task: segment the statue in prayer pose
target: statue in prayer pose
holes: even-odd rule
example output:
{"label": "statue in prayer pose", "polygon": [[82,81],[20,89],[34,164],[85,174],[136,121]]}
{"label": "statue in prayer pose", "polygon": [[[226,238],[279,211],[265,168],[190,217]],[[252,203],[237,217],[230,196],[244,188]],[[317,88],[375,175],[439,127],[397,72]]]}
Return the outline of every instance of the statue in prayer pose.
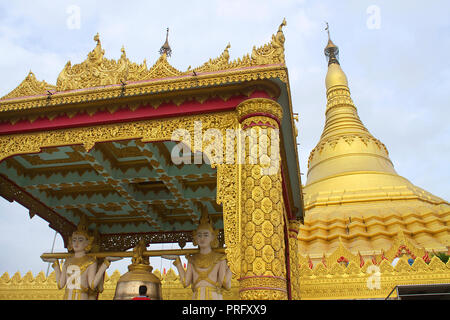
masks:
{"label": "statue in prayer pose", "polygon": [[219,253],[214,250],[218,245],[217,231],[214,230],[209,220],[207,213],[203,212],[199,225],[193,236],[193,244],[198,246],[201,252],[186,256],[188,263],[186,271],[183,267],[179,256],[166,255],[161,257],[168,259],[175,260],[173,264],[177,269],[182,283],[185,288],[191,285],[193,293],[193,300],[223,300],[222,289],[229,290],[231,287],[231,279],[232,275],[231,271],[228,267],[225,254]]}

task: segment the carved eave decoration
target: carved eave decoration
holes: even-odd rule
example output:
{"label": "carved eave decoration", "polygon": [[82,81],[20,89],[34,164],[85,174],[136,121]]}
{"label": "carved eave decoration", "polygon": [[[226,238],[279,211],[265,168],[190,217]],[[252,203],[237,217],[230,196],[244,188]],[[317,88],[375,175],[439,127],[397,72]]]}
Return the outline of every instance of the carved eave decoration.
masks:
{"label": "carved eave decoration", "polygon": [[259,48],[253,48],[251,56],[247,55],[233,61],[229,60],[229,43],[219,57],[213,59],[194,69],[189,68],[183,72],[176,69],[168,62],[166,54],[162,54],[152,67],[148,69],[145,61],[141,64],[132,63],[126,56],[125,50],[122,46],[122,54],[119,60],[107,59],[104,54],[98,34],[93,38],[97,43],[95,48],[89,54],[83,63],[72,65],[69,60],[58,77],[56,86],[37,81],[33,74],[29,75],[22,84],[0,100],[0,112],[4,112],[46,107],[97,101],[120,98],[133,97],[181,90],[241,83],[247,81],[277,78],[287,83],[287,75],[284,56],[284,44],[285,38],[281,28],[287,24],[283,21],[276,34],[272,36],[271,42]]}

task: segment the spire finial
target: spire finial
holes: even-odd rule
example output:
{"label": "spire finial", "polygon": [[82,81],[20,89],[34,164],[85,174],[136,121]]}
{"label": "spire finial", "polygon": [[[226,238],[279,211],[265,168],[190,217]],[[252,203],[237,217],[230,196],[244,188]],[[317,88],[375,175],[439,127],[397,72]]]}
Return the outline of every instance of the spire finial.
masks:
{"label": "spire finial", "polygon": [[324,50],[325,56],[326,56],[328,61],[328,65],[332,64],[333,63],[339,64],[338,58],[339,50],[337,46],[333,43],[330,37],[329,25],[327,21],[326,23],[325,21],[326,25],[325,31],[326,29],[328,36],[328,41],[327,45]]}
{"label": "spire finial", "polygon": [[100,42],[99,34],[98,31],[94,37],[94,41],[96,41],[98,45]]}
{"label": "spire finial", "polygon": [[172,51],[168,42],[169,27],[168,29],[167,27],[166,36],[166,40],[162,47],[160,48],[159,52],[161,55],[166,54],[169,58],[171,55]]}
{"label": "spire finial", "polygon": [[328,22],[324,22],[326,23],[326,27],[325,30],[327,31],[328,35],[328,40],[331,41],[330,39],[330,35],[329,26]]}

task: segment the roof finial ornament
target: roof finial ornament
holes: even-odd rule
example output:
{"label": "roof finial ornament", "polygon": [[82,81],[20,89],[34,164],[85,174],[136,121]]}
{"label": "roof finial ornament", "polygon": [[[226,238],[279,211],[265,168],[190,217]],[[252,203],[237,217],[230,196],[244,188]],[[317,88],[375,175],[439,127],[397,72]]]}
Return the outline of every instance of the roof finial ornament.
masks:
{"label": "roof finial ornament", "polygon": [[282,27],[286,26],[287,24],[286,20],[284,17],[283,20],[278,29],[278,32],[282,32]]}
{"label": "roof finial ornament", "polygon": [[333,43],[330,37],[329,25],[327,21],[326,23],[325,21],[326,25],[325,31],[326,30],[328,34],[328,41],[327,45],[324,50],[325,56],[326,56],[328,61],[328,65],[332,64],[333,63],[339,64],[338,58],[339,50],[337,46]]}
{"label": "roof finial ornament", "polygon": [[172,51],[168,42],[169,27],[168,29],[167,27],[166,39],[165,43],[163,45],[160,49],[159,52],[161,55],[166,54],[166,56],[170,57],[172,52]]}
{"label": "roof finial ornament", "polygon": [[328,40],[331,41],[330,36],[329,26],[328,22],[324,22],[326,23],[326,27],[325,30],[327,31],[328,35]]}

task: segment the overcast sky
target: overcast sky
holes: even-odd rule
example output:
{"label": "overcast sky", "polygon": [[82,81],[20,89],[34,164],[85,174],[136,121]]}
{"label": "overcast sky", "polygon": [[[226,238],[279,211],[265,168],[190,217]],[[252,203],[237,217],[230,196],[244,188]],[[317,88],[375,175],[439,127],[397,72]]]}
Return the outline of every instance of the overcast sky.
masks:
{"label": "overcast sky", "polygon": [[[253,46],[268,43],[285,16],[288,25],[284,28],[286,64],[288,68],[294,112],[299,113],[300,169],[306,173],[309,153],[319,140],[324,125],[326,100],[324,81],[327,69],[323,49],[328,41],[323,22],[329,21],[333,42],[340,47],[340,63],[348,78],[353,100],[357,107],[360,118],[371,133],[386,145],[397,172],[418,186],[448,201],[450,197],[448,182],[450,178],[449,160],[450,156],[450,70],[448,53],[450,49],[449,1],[315,1],[265,0],[189,1],[31,1],[2,1],[0,5],[0,97],[17,87],[31,69],[38,79],[53,84],[68,60],[75,64],[84,61],[88,52],[96,46],[93,37],[98,31],[107,58],[119,59],[123,44],[130,61],[141,63],[145,58],[149,67],[157,60],[159,47],[164,43],[166,27],[170,27],[169,42],[173,51],[169,62],[183,72],[190,66],[195,67],[221,54],[226,45],[231,42],[230,55],[233,60],[251,52]],[[47,265],[38,258],[42,253],[51,251],[54,234],[45,221],[37,216],[30,220],[27,210],[16,203],[12,204],[0,198],[0,274],[32,271],[35,276],[40,270],[47,271]],[[116,269],[125,273],[129,259],[112,264],[109,273]],[[58,235],[54,251],[64,251],[61,239]],[[152,263],[158,269],[167,265],[156,259]]]}

